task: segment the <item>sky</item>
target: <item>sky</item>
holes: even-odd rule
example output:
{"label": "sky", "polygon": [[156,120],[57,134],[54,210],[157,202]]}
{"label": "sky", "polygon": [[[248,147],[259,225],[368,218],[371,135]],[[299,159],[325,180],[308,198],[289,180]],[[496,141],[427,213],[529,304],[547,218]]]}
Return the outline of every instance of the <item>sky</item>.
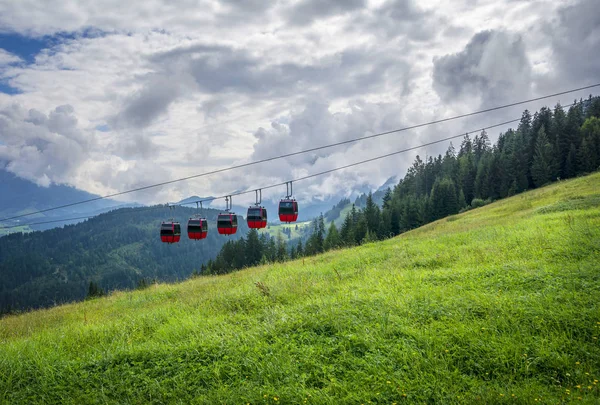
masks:
{"label": "sky", "polygon": [[[437,2],[406,0],[277,0],[148,0],[142,3],[111,0],[0,0],[0,167],[42,186],[64,183],[89,192],[104,195],[278,155],[593,84],[600,81],[600,18],[596,0],[462,0]],[[594,89],[523,106],[396,134],[123,196],[126,201],[162,203],[192,196],[217,195],[274,184],[519,117],[525,107],[533,111],[544,105],[569,104],[576,98],[600,94]],[[441,144],[294,184],[295,196],[302,201],[348,195],[357,187],[377,188],[392,176],[403,176],[417,154],[429,156],[444,152],[449,145]],[[286,193],[285,188],[265,190],[262,198],[277,199]],[[487,132],[493,141],[506,127]],[[253,193],[237,199],[237,203],[253,200]]]}

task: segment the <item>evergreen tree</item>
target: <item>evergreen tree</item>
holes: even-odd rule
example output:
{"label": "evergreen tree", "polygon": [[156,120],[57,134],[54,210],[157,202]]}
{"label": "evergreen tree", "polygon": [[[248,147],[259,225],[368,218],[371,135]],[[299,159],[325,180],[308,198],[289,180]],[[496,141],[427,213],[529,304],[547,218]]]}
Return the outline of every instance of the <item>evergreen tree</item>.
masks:
{"label": "evergreen tree", "polygon": [[334,222],[332,221],[328,230],[327,235],[324,242],[324,250],[326,251],[340,247],[341,241],[340,235]]}
{"label": "evergreen tree", "polygon": [[578,156],[579,167],[582,172],[592,172],[596,170],[600,167],[600,119],[596,117],[592,117],[587,119],[581,127],[582,141]]}
{"label": "evergreen tree", "polygon": [[357,220],[355,224],[354,229],[355,244],[359,245],[361,243],[365,236],[367,232],[367,222],[365,217],[362,213],[358,213],[357,216]]}
{"label": "evergreen tree", "polygon": [[377,241],[377,239],[367,228],[367,231],[364,237],[361,242],[361,244],[373,242]]}
{"label": "evergreen tree", "polygon": [[340,232],[340,236],[342,245],[347,247],[355,245],[355,240],[353,228],[354,228],[353,220],[353,216],[350,211],[346,216],[342,225]]}
{"label": "evergreen tree", "polygon": [[552,176],[555,171],[555,163],[553,157],[553,148],[545,133],[545,129],[543,125],[538,132],[534,158],[531,171],[535,187],[540,187],[548,183],[553,180]]}
{"label": "evergreen tree", "polygon": [[474,183],[476,174],[473,161],[473,157],[472,153],[466,152],[459,158],[459,177],[460,181],[459,185],[462,189],[464,193],[465,199],[468,205],[474,197]]}
{"label": "evergreen tree", "polygon": [[484,155],[490,151],[490,146],[491,144],[487,133],[484,128],[479,136],[476,136],[473,143],[474,161],[474,165],[477,166]]}
{"label": "evergreen tree", "polygon": [[430,199],[431,203],[433,220],[435,220],[458,212],[458,202],[456,192],[456,188],[453,181],[447,177],[441,180],[437,180],[433,188]]}
{"label": "evergreen tree", "polygon": [[278,262],[282,262],[288,259],[288,257],[286,243],[282,235],[282,233],[278,233],[277,238],[277,244],[276,259]]}
{"label": "evergreen tree", "polygon": [[463,208],[467,207],[467,206],[463,190],[460,187],[459,191],[457,204],[459,209],[459,210]]}
{"label": "evergreen tree", "polygon": [[372,194],[370,191],[367,197],[366,204],[363,212],[366,220],[367,225],[367,229],[371,232],[372,237],[376,236],[378,232],[379,223],[380,219],[380,211],[378,207],[373,200]]}
{"label": "evergreen tree", "polygon": [[565,164],[565,168],[564,172],[565,178],[570,178],[575,176],[577,172],[577,154],[575,145],[571,143]]}
{"label": "evergreen tree", "polygon": [[303,257],[304,255],[304,251],[302,243],[302,240],[299,240],[298,243],[296,250],[296,253],[298,257]]}
{"label": "evergreen tree", "polygon": [[392,197],[392,192],[389,186],[386,190],[385,195],[384,193],[382,208],[384,209],[388,209],[391,207]]}
{"label": "evergreen tree", "polygon": [[473,151],[472,141],[467,133],[463,139],[458,155],[458,158],[460,158],[467,155],[471,155]]}
{"label": "evergreen tree", "polygon": [[90,281],[88,288],[87,298],[95,298],[100,297],[105,295],[105,293],[103,289],[99,287],[97,283],[93,281]]}
{"label": "evergreen tree", "polygon": [[256,229],[250,229],[247,235],[247,239],[245,245],[245,262],[247,266],[252,266],[257,265],[260,261],[263,255],[263,247],[261,244],[258,233]]}
{"label": "evergreen tree", "polygon": [[510,164],[513,175],[512,194],[518,193],[527,190],[529,183],[527,175],[528,175],[528,166],[527,150],[526,148],[527,142],[524,135],[518,130],[514,135],[513,146]]}

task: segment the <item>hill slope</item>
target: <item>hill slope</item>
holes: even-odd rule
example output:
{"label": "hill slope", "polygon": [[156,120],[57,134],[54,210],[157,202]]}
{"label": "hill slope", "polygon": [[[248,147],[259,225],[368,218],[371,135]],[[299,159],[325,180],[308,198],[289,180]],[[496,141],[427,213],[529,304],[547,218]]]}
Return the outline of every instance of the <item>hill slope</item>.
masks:
{"label": "hill slope", "polygon": [[[236,239],[246,234],[248,228],[245,221],[239,221],[238,233],[229,238],[218,234],[215,223],[219,210],[203,210],[209,221],[209,233],[207,239],[200,241],[189,240],[185,234],[185,226],[188,218],[196,213],[195,209],[180,207],[171,212],[166,208],[159,209],[139,208],[123,208],[99,215],[84,222],[41,232],[21,233],[0,237],[0,314],[8,310],[47,307],[55,304],[85,299],[90,280],[106,290],[132,288],[142,279],[148,280],[153,279],[170,282],[187,278],[209,260],[214,258],[227,240]],[[182,223],[184,234],[180,243],[169,245],[162,243],[159,236],[160,223],[171,216]]]}
{"label": "hill slope", "polygon": [[[98,196],[69,186],[52,184],[48,187],[41,187],[27,180],[22,179],[5,170],[0,169],[0,218],[24,214],[65,204],[97,198]],[[49,229],[68,223],[75,223],[80,221],[34,225],[28,226],[28,224],[41,221],[62,219],[72,217],[97,215],[120,206],[134,206],[138,204],[128,204],[108,199],[103,199],[82,205],[77,205],[4,222],[0,225],[17,225],[22,224],[23,228],[0,229],[0,236],[23,230],[40,230]]]}
{"label": "hill slope", "polygon": [[219,277],[204,277],[173,285],[158,285],[142,291],[115,293],[106,298],[0,319],[0,402],[17,403],[370,403],[557,403],[580,399],[585,403],[599,403],[600,336],[600,174],[556,184],[439,221],[386,241],[278,265],[258,267]]}

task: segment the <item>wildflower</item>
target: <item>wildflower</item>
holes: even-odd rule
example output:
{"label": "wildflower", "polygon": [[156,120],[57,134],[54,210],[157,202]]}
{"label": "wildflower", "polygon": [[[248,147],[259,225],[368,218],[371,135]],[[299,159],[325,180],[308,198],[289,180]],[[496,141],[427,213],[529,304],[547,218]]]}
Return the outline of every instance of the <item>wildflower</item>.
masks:
{"label": "wildflower", "polygon": [[581,385],[577,385],[576,388],[581,389]]}
{"label": "wildflower", "polygon": [[386,381],[387,384],[391,384],[391,382],[390,381]]}
{"label": "wildflower", "polygon": [[446,349],[445,352],[448,353],[450,351]]}
{"label": "wildflower", "polygon": [[578,361],[577,360],[576,365],[580,365],[580,362]]}
{"label": "wildflower", "polygon": [[276,396],[272,398],[275,400],[273,401],[277,401],[280,399]]}

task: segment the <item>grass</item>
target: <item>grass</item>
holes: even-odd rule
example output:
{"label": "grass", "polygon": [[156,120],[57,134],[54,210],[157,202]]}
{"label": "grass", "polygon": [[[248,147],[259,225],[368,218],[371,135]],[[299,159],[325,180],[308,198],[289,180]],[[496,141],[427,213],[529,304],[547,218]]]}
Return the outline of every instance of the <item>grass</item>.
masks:
{"label": "grass", "polygon": [[293,404],[494,403],[521,404],[600,403],[600,352],[600,208],[597,197],[600,186],[600,173],[583,178],[562,182],[433,223],[393,239],[282,264],[258,267],[224,276],[199,278],[178,284],[161,284],[139,291],[114,293],[108,297],[0,319],[0,403],[223,404]]}
{"label": "grass", "polygon": [[[283,234],[283,229],[289,229],[291,232],[291,239],[293,239],[301,237],[303,228],[310,226],[311,222],[307,221],[305,222],[301,222],[290,224],[273,224],[269,223],[267,228],[260,231],[261,233],[264,232],[268,233],[271,237],[277,237],[278,233],[282,232],[282,236],[287,240],[288,239],[287,234]],[[298,226],[298,230],[296,230],[296,225]]]}

